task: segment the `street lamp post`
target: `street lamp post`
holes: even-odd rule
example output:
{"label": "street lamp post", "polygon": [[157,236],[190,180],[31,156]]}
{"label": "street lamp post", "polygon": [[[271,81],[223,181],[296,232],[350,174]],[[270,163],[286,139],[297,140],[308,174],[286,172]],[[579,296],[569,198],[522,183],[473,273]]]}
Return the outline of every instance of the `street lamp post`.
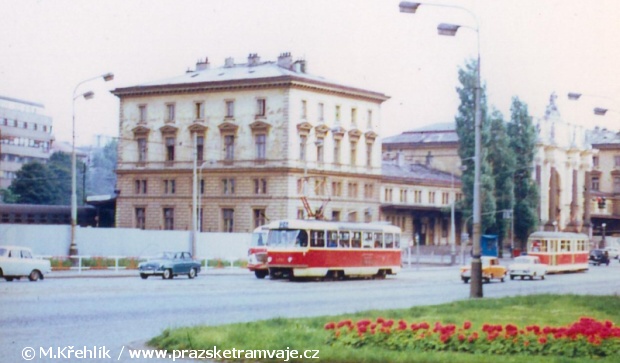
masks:
{"label": "street lamp post", "polygon": [[72,101],[72,151],[71,186],[72,190],[71,195],[71,228],[69,256],[73,256],[77,255],[78,251],[75,236],[77,220],[77,183],[76,160],[75,137],[75,100],[82,96],[86,101],[94,97],[94,93],[90,91],[78,94],[78,88],[85,83],[99,78],[103,78],[107,82],[114,79],[113,73],[107,73],[105,74],[90,78],[80,82],[74,88]]}
{"label": "street lamp post", "polygon": [[602,223],[602,246],[599,247],[604,248],[606,247],[605,233],[606,229],[606,223]]}
{"label": "street lamp post", "polygon": [[404,13],[415,13],[420,5],[425,5],[454,8],[462,10],[468,13],[474,20],[477,26],[473,27],[460,25],[441,23],[438,27],[438,35],[455,36],[459,28],[464,27],[475,31],[477,35],[477,57],[476,74],[475,97],[475,151],[474,162],[475,166],[474,175],[473,206],[473,242],[471,272],[470,297],[475,298],[483,298],[482,281],[481,246],[480,244],[481,232],[481,200],[480,195],[481,181],[481,132],[482,122],[480,101],[481,97],[480,49],[479,25],[476,15],[468,9],[457,6],[438,4],[428,4],[403,1],[399,5],[400,11]]}

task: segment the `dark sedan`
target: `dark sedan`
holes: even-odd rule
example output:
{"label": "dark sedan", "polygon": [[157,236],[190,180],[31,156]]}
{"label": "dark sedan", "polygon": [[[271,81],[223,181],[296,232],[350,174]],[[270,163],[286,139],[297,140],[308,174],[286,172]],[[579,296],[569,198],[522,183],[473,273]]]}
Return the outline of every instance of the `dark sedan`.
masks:
{"label": "dark sedan", "polygon": [[191,279],[197,276],[201,268],[201,264],[197,261],[193,259],[191,253],[187,252],[164,252],[156,257],[145,262],[140,263],[138,267],[141,279],[146,279],[150,276],[158,275],[165,279],[171,279],[175,276],[186,275]]}
{"label": "dark sedan", "polygon": [[608,254],[606,251],[599,249],[595,249],[590,251],[589,258],[589,263],[596,265],[599,265],[604,264],[609,265],[610,262]]}

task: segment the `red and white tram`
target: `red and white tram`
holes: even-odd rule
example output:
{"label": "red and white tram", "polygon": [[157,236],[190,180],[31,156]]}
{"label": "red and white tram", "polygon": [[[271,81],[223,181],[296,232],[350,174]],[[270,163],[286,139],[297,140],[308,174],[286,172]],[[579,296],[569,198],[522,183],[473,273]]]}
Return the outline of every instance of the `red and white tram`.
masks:
{"label": "red and white tram", "polygon": [[271,278],[326,278],[341,279],[345,277],[375,277],[382,278],[399,272],[401,268],[400,228],[386,223],[354,223],[313,220],[281,220],[268,224],[268,269]]}
{"label": "red and white tram", "polygon": [[248,264],[247,266],[250,271],[254,272],[256,277],[260,279],[264,278],[268,275],[267,258],[267,246],[268,230],[267,226],[260,226],[255,229],[252,234],[252,238],[250,246],[248,250]]}
{"label": "red and white tram", "polygon": [[538,256],[541,263],[548,265],[548,273],[576,271],[584,271],[588,270],[589,247],[589,240],[588,236],[584,234],[563,232],[534,232],[529,236],[527,246],[527,255]]}

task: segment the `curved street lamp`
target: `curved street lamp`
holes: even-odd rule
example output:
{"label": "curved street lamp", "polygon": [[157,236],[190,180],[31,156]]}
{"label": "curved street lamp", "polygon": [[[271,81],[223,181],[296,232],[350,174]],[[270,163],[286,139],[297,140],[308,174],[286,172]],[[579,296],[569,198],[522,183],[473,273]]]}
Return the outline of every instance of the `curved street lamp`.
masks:
{"label": "curved street lamp", "polygon": [[481,233],[481,199],[480,194],[481,182],[481,132],[482,122],[480,101],[481,97],[480,42],[479,22],[475,14],[467,8],[456,6],[439,4],[402,1],[399,5],[400,12],[407,13],[415,13],[421,5],[453,8],[465,11],[474,19],[476,25],[473,27],[461,25],[442,23],[437,28],[439,35],[450,36],[455,36],[459,28],[467,28],[476,32],[477,36],[477,57],[476,74],[475,97],[475,150],[474,163],[475,167],[474,176],[473,205],[473,218],[472,227],[473,231],[472,242],[473,246],[472,253],[470,295],[473,298],[483,298],[482,281],[481,247],[480,243]]}
{"label": "curved street lamp", "polygon": [[114,79],[113,73],[105,73],[105,74],[90,78],[80,82],[76,85],[73,92],[72,115],[72,167],[71,171],[72,175],[71,188],[72,188],[71,199],[71,230],[69,254],[70,257],[77,255],[78,251],[75,239],[75,232],[77,221],[77,201],[76,160],[75,137],[75,100],[82,97],[86,100],[92,99],[94,97],[94,93],[90,91],[78,94],[78,90],[79,86],[87,82],[100,78],[107,82]]}

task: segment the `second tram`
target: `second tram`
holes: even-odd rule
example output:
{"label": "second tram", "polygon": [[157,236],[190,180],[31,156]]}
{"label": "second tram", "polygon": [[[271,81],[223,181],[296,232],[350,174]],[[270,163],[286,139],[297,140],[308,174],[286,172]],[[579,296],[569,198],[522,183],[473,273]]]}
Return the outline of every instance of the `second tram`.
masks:
{"label": "second tram", "polygon": [[538,256],[541,263],[548,265],[548,273],[566,272],[573,271],[588,271],[589,241],[588,236],[584,234],[564,232],[541,232],[532,233],[529,237],[527,244],[527,255]]}

